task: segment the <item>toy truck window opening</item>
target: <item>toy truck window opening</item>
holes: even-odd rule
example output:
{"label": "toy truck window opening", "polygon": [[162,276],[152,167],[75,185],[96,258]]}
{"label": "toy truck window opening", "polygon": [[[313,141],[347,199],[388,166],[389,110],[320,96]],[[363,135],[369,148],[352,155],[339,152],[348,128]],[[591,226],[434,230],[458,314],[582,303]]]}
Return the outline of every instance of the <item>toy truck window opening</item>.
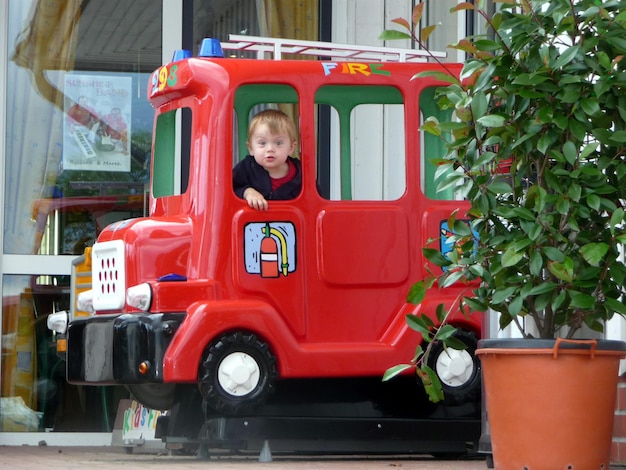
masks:
{"label": "toy truck window opening", "polygon": [[[392,86],[362,86],[328,85],[318,89],[315,96],[319,114],[329,113],[330,119],[329,155],[325,160],[330,162],[327,179],[330,183],[330,194],[325,197],[331,200],[350,200],[373,201],[396,200],[401,197],[406,188],[405,167],[404,102],[401,92]],[[322,173],[320,169],[323,156],[318,162],[318,175]],[[368,139],[358,138],[369,135]]]}
{"label": "toy truck window opening", "polygon": [[[389,86],[328,85],[320,87],[315,94],[317,135],[315,157],[317,161],[317,187],[323,197],[332,200],[395,200],[402,196],[406,187],[404,154],[404,110],[402,93],[397,89]],[[298,93],[288,85],[253,84],[239,87],[235,96],[235,104],[238,159],[246,155],[247,123],[252,116],[262,109],[279,108],[291,115],[298,125]],[[372,147],[372,141],[356,138],[357,135],[380,136]],[[258,98],[273,100],[261,103]],[[301,153],[301,158],[312,157]]]}
{"label": "toy truck window opening", "polygon": [[[318,88],[315,97],[317,112],[317,136],[316,148],[318,188],[322,197],[332,200],[395,200],[402,196],[406,188],[404,150],[404,113],[403,98],[399,90],[389,86],[350,86],[330,85]],[[190,108],[180,108],[159,115],[156,126],[153,165],[153,197],[160,197],[183,194],[187,191],[190,156],[192,112]],[[272,108],[284,109],[298,123],[299,110],[297,92],[291,86],[280,84],[253,84],[239,87],[235,96],[235,110],[233,138],[235,151],[233,164],[247,154],[247,124],[252,116],[263,109]],[[438,192],[434,176],[436,167],[428,161],[428,154],[441,155],[443,140],[421,132],[422,175],[421,186],[427,197],[434,199],[454,199],[453,190]],[[423,90],[420,99],[420,117],[440,114],[434,98],[435,86]],[[380,136],[374,147],[367,141],[353,137],[359,135]],[[266,102],[258,102],[259,97],[265,98]],[[301,148],[301,137],[297,146]],[[293,156],[300,156],[299,150]]]}
{"label": "toy truck window opening", "polygon": [[192,113],[190,108],[179,108],[159,115],[156,123],[152,175],[152,193],[154,197],[163,197],[183,194],[187,191],[190,160],[190,153]]}

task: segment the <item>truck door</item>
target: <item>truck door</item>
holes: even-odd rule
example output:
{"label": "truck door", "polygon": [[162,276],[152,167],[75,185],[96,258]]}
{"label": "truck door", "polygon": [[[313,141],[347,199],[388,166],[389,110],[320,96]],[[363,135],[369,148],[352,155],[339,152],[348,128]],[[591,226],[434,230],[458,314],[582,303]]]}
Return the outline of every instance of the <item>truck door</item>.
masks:
{"label": "truck door", "polygon": [[[234,267],[236,286],[241,289],[244,296],[260,298],[276,310],[295,337],[302,337],[306,332],[306,304],[304,296],[305,273],[303,269],[301,245],[305,228],[304,216],[297,202],[273,200],[269,211],[258,211],[248,208],[245,202],[240,201],[234,215],[233,225],[235,258]],[[299,132],[298,118],[299,110],[297,92],[292,86],[281,84],[251,84],[238,87],[235,98],[235,152],[233,165],[249,153],[246,146],[248,123],[257,112],[269,108],[280,109],[293,119]],[[301,139],[298,135],[298,144],[292,156],[299,159]]]}
{"label": "truck door", "polygon": [[410,272],[410,202],[405,200],[406,184],[405,116],[404,99],[399,89],[389,85],[325,85],[316,90],[315,100],[319,116],[328,116],[330,133],[326,147],[320,142],[318,154],[318,177],[327,184],[318,184],[323,200],[315,219],[316,275],[307,286],[310,299],[324,301],[326,305],[318,304],[309,321],[309,340],[324,342],[377,344],[396,320],[403,304]]}

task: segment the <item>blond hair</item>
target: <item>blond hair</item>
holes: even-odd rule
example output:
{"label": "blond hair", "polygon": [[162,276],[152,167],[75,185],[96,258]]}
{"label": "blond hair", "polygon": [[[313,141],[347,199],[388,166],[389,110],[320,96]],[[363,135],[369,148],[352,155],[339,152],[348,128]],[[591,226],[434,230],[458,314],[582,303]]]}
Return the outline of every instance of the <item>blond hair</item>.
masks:
{"label": "blond hair", "polygon": [[297,142],[297,137],[296,126],[292,119],[285,113],[279,110],[267,109],[256,114],[250,121],[248,129],[248,141],[250,141],[257,126],[264,124],[268,126],[269,131],[273,134],[284,132],[289,136],[291,142]]}

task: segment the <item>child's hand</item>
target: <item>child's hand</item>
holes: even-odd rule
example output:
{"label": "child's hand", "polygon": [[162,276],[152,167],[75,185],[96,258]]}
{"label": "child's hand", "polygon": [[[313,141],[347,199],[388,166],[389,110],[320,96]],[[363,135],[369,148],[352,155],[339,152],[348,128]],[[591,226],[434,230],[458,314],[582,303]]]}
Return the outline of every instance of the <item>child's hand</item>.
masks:
{"label": "child's hand", "polygon": [[268,203],[266,199],[259,192],[253,188],[247,188],[243,195],[249,206],[250,207],[257,210],[268,210]]}

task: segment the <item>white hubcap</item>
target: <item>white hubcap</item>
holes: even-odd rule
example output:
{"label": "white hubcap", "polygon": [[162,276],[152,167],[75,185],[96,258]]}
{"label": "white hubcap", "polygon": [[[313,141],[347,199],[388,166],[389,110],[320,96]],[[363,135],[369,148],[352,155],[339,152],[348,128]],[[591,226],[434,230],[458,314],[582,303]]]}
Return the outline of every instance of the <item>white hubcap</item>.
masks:
{"label": "white hubcap", "polygon": [[233,396],[242,396],[248,394],[258,385],[260,378],[260,370],[256,361],[248,354],[241,352],[237,352],[226,356],[219,366],[218,371],[218,381],[223,390]]}
{"label": "white hubcap", "polygon": [[465,350],[456,350],[449,347],[438,356],[436,364],[436,372],[442,382],[446,385],[452,387],[458,387],[467,383],[472,376],[474,369],[474,364],[471,355]]}

